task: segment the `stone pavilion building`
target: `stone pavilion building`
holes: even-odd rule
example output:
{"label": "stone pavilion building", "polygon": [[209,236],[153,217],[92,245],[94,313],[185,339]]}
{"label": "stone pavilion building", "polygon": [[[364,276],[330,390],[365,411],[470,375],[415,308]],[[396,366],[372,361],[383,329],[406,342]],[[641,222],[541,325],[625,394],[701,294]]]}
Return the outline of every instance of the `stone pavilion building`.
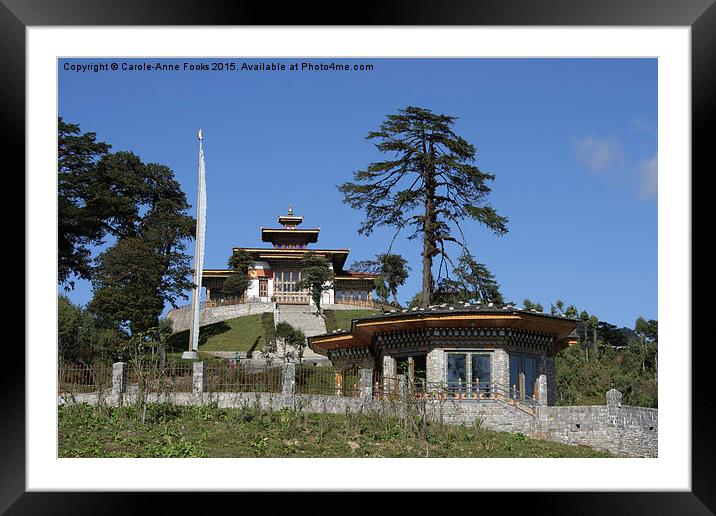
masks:
{"label": "stone pavilion building", "polygon": [[339,331],[309,338],[309,347],[316,353],[327,356],[336,367],[368,368],[381,372],[382,378],[396,378],[400,373],[417,389],[443,389],[451,397],[463,399],[487,399],[498,396],[529,400],[542,405],[555,405],[555,355],[561,350],[577,342],[576,329],[578,321],[564,316],[554,316],[531,310],[522,310],[511,306],[499,307],[472,304],[444,305],[398,310],[353,320],[350,332]]}

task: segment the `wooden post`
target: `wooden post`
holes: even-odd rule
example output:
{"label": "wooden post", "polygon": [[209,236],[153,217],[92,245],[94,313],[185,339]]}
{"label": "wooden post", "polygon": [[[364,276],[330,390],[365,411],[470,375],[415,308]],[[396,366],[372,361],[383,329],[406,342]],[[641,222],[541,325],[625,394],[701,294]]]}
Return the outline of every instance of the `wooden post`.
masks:
{"label": "wooden post", "polygon": [[343,380],[343,376],[341,372],[339,371],[335,371],[334,377],[335,383],[335,395],[340,397],[341,393]]}
{"label": "wooden post", "polygon": [[523,372],[520,372],[519,377],[519,395],[520,399],[524,399],[526,394],[525,387],[525,376]]}

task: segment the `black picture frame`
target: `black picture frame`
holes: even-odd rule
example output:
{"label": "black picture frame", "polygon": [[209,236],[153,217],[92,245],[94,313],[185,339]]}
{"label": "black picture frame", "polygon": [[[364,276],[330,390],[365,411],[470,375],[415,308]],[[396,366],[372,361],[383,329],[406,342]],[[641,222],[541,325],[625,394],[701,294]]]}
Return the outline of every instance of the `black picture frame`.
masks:
{"label": "black picture frame", "polygon": [[[693,170],[712,171],[716,97],[716,0],[579,0],[439,0],[328,2],[294,3],[279,7],[269,3],[211,0],[0,0],[0,67],[3,87],[0,94],[2,144],[4,156],[17,155],[24,171],[25,99],[25,29],[32,26],[197,25],[434,25],[458,26],[473,25],[623,26],[687,26],[691,28],[692,57],[692,180],[696,178]],[[708,342],[701,346],[691,346],[692,366],[692,492],[543,492],[509,493],[511,509],[526,508],[549,514],[712,514],[716,509],[716,474],[714,444],[710,416],[714,409],[713,395],[709,393]],[[3,394],[0,439],[0,510],[12,514],[127,514],[143,506],[135,494],[115,492],[111,493],[27,493],[25,487],[25,395],[24,356],[16,357],[12,368],[5,366],[0,379]],[[341,497],[342,513],[362,512],[359,507],[372,503],[364,494],[349,493]],[[167,493],[162,496],[162,512],[187,509],[188,494]],[[418,493],[400,499],[402,509],[422,508],[430,496],[442,496],[446,493]],[[292,495],[284,504],[300,505],[306,496]],[[251,507],[246,494],[231,497],[231,505],[240,497],[242,507]],[[283,510],[281,502],[271,496],[272,512]],[[479,496],[500,497],[508,493],[483,493]],[[692,344],[686,331],[683,346]],[[217,508],[223,506],[222,500],[213,500]],[[482,507],[490,507],[489,501],[480,502]]]}

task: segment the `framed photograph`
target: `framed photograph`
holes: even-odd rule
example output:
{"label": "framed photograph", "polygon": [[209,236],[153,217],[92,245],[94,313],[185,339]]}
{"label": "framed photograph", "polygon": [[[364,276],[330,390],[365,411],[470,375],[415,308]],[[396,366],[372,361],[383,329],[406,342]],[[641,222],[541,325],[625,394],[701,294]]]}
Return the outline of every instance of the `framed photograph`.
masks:
{"label": "framed photograph", "polygon": [[[518,491],[517,504],[560,514],[611,512],[710,514],[716,503],[711,487],[713,447],[704,415],[712,408],[704,346],[693,346],[691,293],[692,169],[705,166],[716,88],[716,8],[711,0],[644,5],[628,2],[414,2],[409,11],[394,2],[367,2],[346,20],[329,9],[295,7],[276,13],[259,6],[157,2],[89,3],[1,0],[6,155],[24,155],[27,191],[25,367],[7,368],[0,508],[14,514],[54,512],[60,502],[84,512],[129,510],[128,493],[139,491],[476,491],[485,496]],[[302,435],[251,433],[210,410],[240,411],[252,398],[257,406],[296,408],[302,432],[332,435],[317,418],[313,429],[306,413],[333,412],[342,432],[335,452],[301,451]],[[403,418],[403,428],[429,419],[426,400],[441,400],[439,419],[462,429],[425,437],[416,451],[404,436],[360,426],[349,413],[408,397],[425,417]],[[206,427],[147,423],[171,418],[145,400],[207,406]],[[146,360],[170,369],[170,390],[144,393]],[[112,406],[141,398],[134,428],[114,426]],[[65,335],[70,324],[103,350],[103,361]],[[67,411],[86,402],[100,406],[103,391],[109,401],[106,413]],[[290,410],[264,423],[272,428],[294,424]],[[91,169],[93,180],[76,182],[62,171]],[[477,432],[495,431],[484,443],[470,450]]]}

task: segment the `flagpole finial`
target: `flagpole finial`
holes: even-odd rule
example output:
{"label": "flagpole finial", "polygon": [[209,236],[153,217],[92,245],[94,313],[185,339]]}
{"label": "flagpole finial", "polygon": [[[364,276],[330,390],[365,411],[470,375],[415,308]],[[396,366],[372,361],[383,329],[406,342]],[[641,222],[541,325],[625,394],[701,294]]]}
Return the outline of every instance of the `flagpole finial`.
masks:
{"label": "flagpole finial", "polygon": [[203,137],[202,130],[200,127],[198,134],[198,138],[199,140],[203,140]]}

